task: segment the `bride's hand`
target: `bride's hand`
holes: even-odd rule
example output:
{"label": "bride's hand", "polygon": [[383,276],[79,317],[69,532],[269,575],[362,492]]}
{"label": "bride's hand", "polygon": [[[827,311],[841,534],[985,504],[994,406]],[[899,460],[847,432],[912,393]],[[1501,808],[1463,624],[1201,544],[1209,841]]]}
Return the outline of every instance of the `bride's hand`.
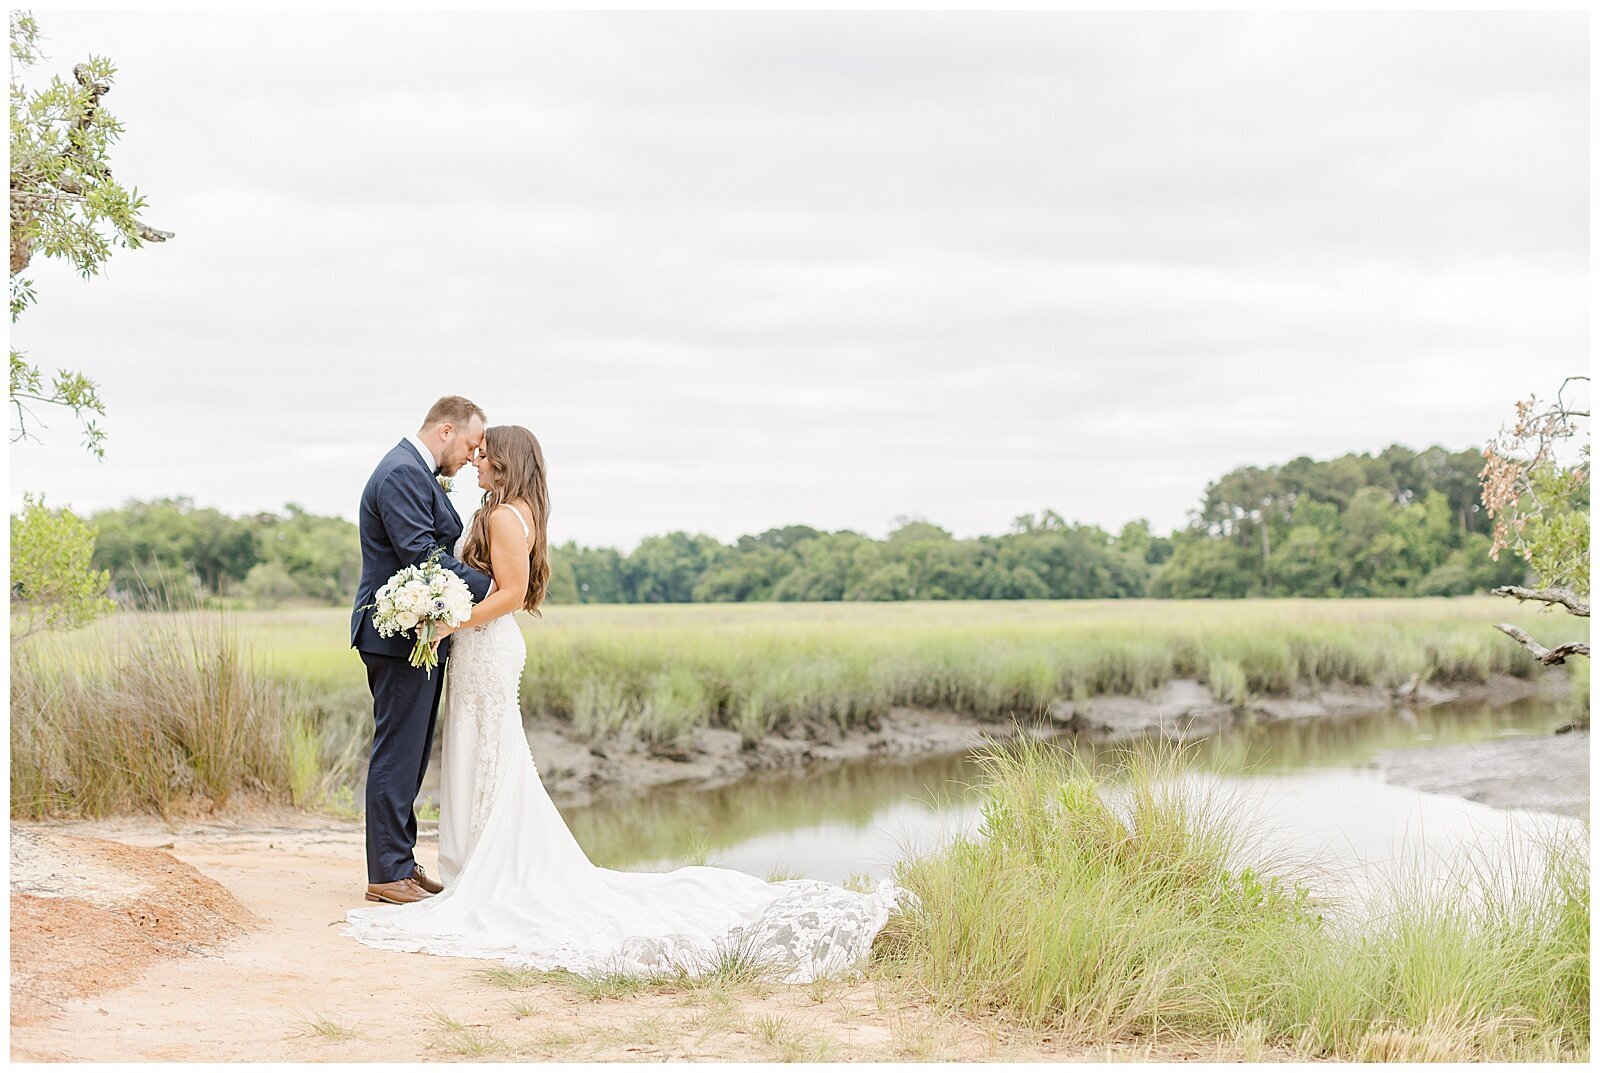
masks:
{"label": "bride's hand", "polygon": [[431,643],[431,647],[436,657],[441,643],[446,638],[452,633],[457,631],[458,627],[453,627],[443,622],[439,622],[435,628],[435,635]]}

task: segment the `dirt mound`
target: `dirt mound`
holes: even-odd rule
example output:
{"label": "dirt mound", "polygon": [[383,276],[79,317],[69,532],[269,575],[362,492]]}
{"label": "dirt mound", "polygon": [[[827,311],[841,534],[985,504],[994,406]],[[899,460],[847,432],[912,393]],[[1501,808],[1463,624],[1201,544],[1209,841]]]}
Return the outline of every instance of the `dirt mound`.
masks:
{"label": "dirt mound", "polygon": [[155,960],[201,952],[256,925],[254,916],[224,888],[166,852],[103,840],[14,828],[11,833],[11,1022],[15,1026],[53,1017],[68,999],[85,997],[132,982]]}

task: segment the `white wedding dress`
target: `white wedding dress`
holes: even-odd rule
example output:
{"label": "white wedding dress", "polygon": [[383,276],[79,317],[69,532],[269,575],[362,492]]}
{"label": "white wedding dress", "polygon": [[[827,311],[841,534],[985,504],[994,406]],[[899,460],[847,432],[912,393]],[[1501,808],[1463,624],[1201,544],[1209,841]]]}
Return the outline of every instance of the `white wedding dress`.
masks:
{"label": "white wedding dress", "polygon": [[770,883],[735,870],[695,866],[664,873],[617,871],[594,866],[580,847],[541,783],[522,726],[517,690],[527,655],[523,635],[510,614],[455,635],[448,671],[443,729],[439,863],[444,893],[417,903],[351,910],[344,933],[372,947],[502,961],[510,966],[593,975],[608,972],[649,973],[679,969],[698,975],[732,953],[766,962],[788,982],[805,982],[859,966],[902,893],[888,879],[866,894],[812,879]]}

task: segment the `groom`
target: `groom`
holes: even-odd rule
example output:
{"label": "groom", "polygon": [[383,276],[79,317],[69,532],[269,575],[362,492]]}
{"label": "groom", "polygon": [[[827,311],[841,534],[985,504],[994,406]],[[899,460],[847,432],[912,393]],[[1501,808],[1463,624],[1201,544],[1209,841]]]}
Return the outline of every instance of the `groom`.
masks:
{"label": "groom", "polygon": [[462,577],[476,602],[486,597],[492,579],[449,555],[464,528],[439,478],[453,475],[476,456],[484,440],[485,417],[480,407],[460,396],[445,396],[433,404],[416,435],[401,440],[379,463],[362,492],[359,513],[362,571],[351,622],[351,645],[361,653],[374,703],[375,729],[365,793],[368,882],[366,900],[393,903],[416,902],[443,890],[414,859],[417,829],[414,806],[429,759],[450,641],[447,637],[438,647],[439,665],[430,676],[407,659],[416,638],[405,635],[381,638],[370,614],[378,590],[400,569],[426,561],[437,550],[442,550],[440,565]]}

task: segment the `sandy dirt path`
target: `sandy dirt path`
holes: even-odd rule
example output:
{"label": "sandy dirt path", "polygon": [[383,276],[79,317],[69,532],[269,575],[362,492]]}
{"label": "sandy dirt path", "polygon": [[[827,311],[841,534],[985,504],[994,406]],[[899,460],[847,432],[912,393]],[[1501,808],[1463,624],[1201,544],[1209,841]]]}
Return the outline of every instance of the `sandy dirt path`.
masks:
{"label": "sandy dirt path", "polygon": [[[25,1061],[320,1061],[513,1060],[964,1061],[1238,1058],[1232,1046],[1086,1048],[962,1017],[943,1015],[874,981],[651,993],[595,998],[566,982],[518,980],[513,988],[484,974],[494,963],[370,949],[339,934],[345,910],[363,904],[361,829],[350,823],[293,813],[237,821],[182,824],[174,831],[151,819],[69,824],[13,824],[28,837],[82,847],[74,838],[106,839],[125,846],[157,847],[230,891],[251,917],[233,937],[202,949],[180,952],[92,988],[88,995],[50,1003],[44,1014],[20,1018],[14,995],[11,1058]],[[418,857],[431,865],[436,844],[425,837]],[[114,893],[88,892],[104,904]],[[13,965],[14,990],[22,967]]]}

